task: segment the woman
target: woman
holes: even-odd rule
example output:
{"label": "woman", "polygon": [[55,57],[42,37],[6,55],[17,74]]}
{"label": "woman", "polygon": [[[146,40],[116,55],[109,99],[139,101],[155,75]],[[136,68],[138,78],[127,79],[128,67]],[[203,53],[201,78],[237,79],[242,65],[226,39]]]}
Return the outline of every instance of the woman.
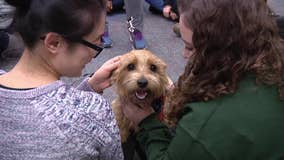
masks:
{"label": "woman", "polygon": [[264,1],[256,0],[179,0],[180,26],[182,38],[185,44],[184,57],[190,59],[170,96],[167,100],[164,113],[166,122],[171,126],[176,126],[175,135],[172,136],[165,125],[158,121],[156,115],[151,107],[138,104],[129,104],[123,107],[125,115],[141,128],[137,134],[137,140],[145,152],[148,160],[170,159],[179,160],[192,159],[202,160],[211,159],[282,159],[284,155],[284,142],[283,138],[284,130],[284,90],[283,86],[284,64],[284,43],[279,36],[275,22],[269,14],[269,10]]}
{"label": "woman", "polygon": [[54,160],[71,159],[123,159],[120,138],[117,125],[109,103],[99,94],[106,88],[110,86],[110,74],[119,64],[119,56],[108,61],[91,77],[85,80],[76,88],[69,86],[61,81],[59,77],[66,76],[72,77],[81,75],[83,67],[103,50],[100,46],[101,38],[104,31],[106,5],[104,0],[26,0],[5,0],[11,5],[16,7],[15,26],[16,31],[20,34],[25,44],[25,49],[21,58],[11,71],[0,75],[0,138],[0,155],[1,159],[25,159],[29,160],[50,159]]}

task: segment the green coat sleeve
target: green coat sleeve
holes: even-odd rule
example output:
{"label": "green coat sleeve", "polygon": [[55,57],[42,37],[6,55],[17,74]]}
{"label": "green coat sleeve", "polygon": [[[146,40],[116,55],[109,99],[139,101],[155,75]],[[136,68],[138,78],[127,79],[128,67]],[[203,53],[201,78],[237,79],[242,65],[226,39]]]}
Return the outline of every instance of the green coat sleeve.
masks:
{"label": "green coat sleeve", "polygon": [[[210,154],[198,140],[194,139],[188,131],[178,124],[175,136],[171,136],[169,129],[156,118],[157,116],[156,114],[152,114],[140,123],[141,132],[138,133],[137,139],[140,144],[142,148],[145,152],[148,160],[206,160],[210,160],[214,159]],[[183,123],[182,120],[178,123]]]}

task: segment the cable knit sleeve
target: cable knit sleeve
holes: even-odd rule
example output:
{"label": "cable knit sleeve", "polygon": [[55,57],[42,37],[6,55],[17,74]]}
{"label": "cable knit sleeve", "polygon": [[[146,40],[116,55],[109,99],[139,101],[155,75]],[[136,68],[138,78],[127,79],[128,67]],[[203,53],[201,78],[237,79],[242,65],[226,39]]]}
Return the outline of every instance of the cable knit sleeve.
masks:
{"label": "cable knit sleeve", "polygon": [[86,78],[75,88],[82,91],[88,91],[95,92],[91,86],[89,85],[88,80],[90,78]]}
{"label": "cable knit sleeve", "polygon": [[[103,156],[99,159],[114,159],[112,160],[119,159],[123,159],[120,136],[118,127],[113,113],[110,105],[106,100],[102,98],[98,98],[94,97],[93,99],[93,103],[97,105],[90,106],[88,109],[88,115],[89,115],[91,119],[93,119],[97,121],[101,124],[100,129],[103,134],[94,134],[97,136],[98,140],[102,142],[101,153],[100,155]],[[102,97],[99,94],[98,97]],[[98,133],[100,132],[99,130]]]}
{"label": "cable knit sleeve", "polygon": [[[64,135],[63,141],[69,142],[59,149],[66,150],[75,146],[76,150],[76,154],[88,155],[90,159],[119,160],[123,160],[123,155],[118,127],[110,105],[101,95],[91,92],[79,91],[78,89],[66,87],[61,87],[56,91],[44,96],[43,99],[39,99],[33,103],[37,109],[39,107],[39,112],[44,122],[41,122],[52,126],[55,130],[59,129],[60,135]],[[40,107],[42,106],[49,106],[47,107]]]}
{"label": "cable knit sleeve", "polygon": [[110,105],[105,98],[98,94],[91,92],[87,92],[81,91],[83,92],[73,92],[72,98],[73,104],[77,110],[81,111],[80,116],[81,120],[76,122],[78,122],[76,125],[86,131],[89,136],[93,138],[93,142],[88,143],[89,147],[99,152],[100,159],[111,159],[116,160],[123,159],[123,155],[121,145],[120,136],[117,124],[112,110]]}

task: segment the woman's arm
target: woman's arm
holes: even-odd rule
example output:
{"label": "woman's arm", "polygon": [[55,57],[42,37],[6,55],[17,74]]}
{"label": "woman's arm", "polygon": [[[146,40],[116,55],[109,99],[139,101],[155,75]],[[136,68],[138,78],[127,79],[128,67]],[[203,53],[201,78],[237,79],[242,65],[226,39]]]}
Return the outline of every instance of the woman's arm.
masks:
{"label": "woman's arm", "polygon": [[[152,114],[152,115],[143,120],[140,124],[140,131],[137,136],[137,139],[142,148],[145,152],[148,160],[188,160],[186,159],[195,160],[212,160],[214,159],[200,142],[191,135],[190,131],[180,125],[177,126],[176,130],[176,134],[173,136],[169,129],[157,119],[157,114]],[[180,120],[180,123],[187,123],[185,122]]]}
{"label": "woman's arm", "polygon": [[158,119],[157,115],[150,106],[142,106],[138,104],[125,103],[122,109],[127,118],[140,127],[139,133],[137,133],[137,139],[139,143],[146,155],[148,160],[184,160],[188,159],[195,160],[209,160],[213,159],[209,153],[199,141],[196,137],[191,134],[191,131],[184,127],[190,125],[190,121],[181,119],[178,124],[176,130],[176,134],[172,137],[170,130],[162,123]]}

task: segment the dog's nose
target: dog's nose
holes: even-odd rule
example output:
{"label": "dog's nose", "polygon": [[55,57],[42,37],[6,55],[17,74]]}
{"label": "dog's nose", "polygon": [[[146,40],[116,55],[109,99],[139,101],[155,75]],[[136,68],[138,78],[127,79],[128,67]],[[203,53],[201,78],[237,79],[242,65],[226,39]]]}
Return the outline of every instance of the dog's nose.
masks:
{"label": "dog's nose", "polygon": [[148,82],[146,79],[142,78],[143,79],[139,79],[137,82],[138,86],[141,88],[145,88],[147,86]]}

